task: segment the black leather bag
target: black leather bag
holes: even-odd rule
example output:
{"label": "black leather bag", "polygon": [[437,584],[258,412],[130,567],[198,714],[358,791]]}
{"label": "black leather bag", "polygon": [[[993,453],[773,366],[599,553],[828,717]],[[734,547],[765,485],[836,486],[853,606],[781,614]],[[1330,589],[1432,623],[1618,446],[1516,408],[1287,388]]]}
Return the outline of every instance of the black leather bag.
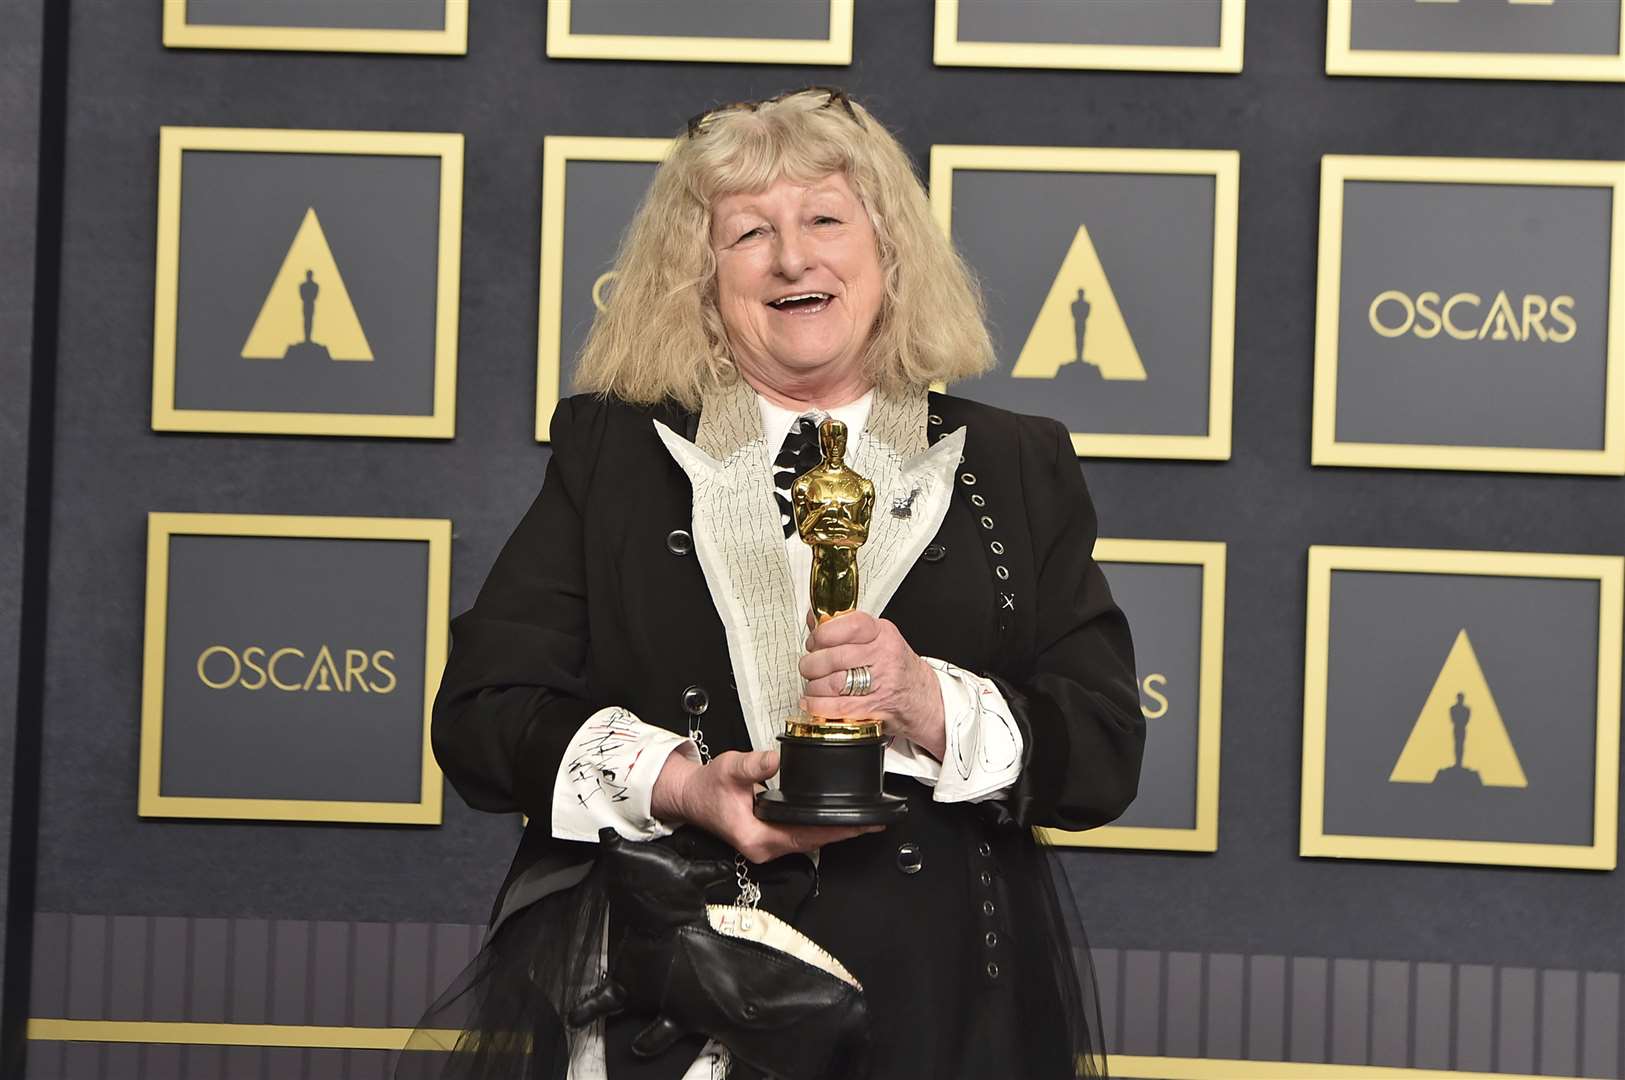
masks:
{"label": "black leather bag", "polygon": [[[734,1068],[736,1078],[754,1072],[780,1080],[819,1080],[862,1077],[866,1069],[869,1019],[861,987],[831,957],[831,971],[757,939],[719,932],[707,910],[705,888],[734,878],[734,864],[715,860],[688,860],[663,844],[624,842],[612,829],[601,832],[611,919],[625,928],[610,956],[608,977],[571,1010],[568,1023],[578,1027],[623,1010],[652,1017],[631,1045],[635,1055],[653,1058],[690,1033],[701,1033],[720,1042],[745,1069]],[[732,926],[731,914],[744,914],[746,922],[774,917],[724,908],[718,918]]]}

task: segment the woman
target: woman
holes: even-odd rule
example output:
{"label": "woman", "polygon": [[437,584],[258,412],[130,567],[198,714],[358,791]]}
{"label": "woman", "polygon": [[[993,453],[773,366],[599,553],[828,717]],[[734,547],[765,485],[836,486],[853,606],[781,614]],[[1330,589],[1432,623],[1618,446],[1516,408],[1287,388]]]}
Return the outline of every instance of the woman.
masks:
{"label": "woman", "polygon": [[[465,1030],[458,1052],[432,1059],[436,1076],[564,1076],[626,1078],[721,1076],[721,1049],[698,1030],[651,1058],[647,1016],[628,1010],[574,1033],[559,1020],[601,974],[608,851],[671,849],[674,858],[736,858],[740,874],[709,898],[756,900],[833,954],[864,987],[874,1080],[1099,1075],[1105,1066],[1087,971],[1080,982],[1034,825],[1082,830],[1115,819],[1135,796],[1143,737],[1129,631],[1091,554],[1097,522],[1067,434],[1058,424],[928,392],[930,384],[977,375],[993,364],[978,292],[939,229],[904,151],[868,112],[838,91],[814,89],[716,110],[692,120],[659,170],[617,257],[617,289],[583,348],[580,395],[559,404],[544,488],[499,557],[472,610],[458,618],[433,721],[434,750],[449,780],[474,808],[529,814],[529,825],[494,911],[486,949],[423,1026]],[[774,737],[797,708],[825,718],[880,718],[896,739],[886,753],[887,789],[910,803],[904,822],[884,829],[773,825],[752,814],[752,796],[778,772]],[[847,425],[849,465],[875,484],[870,540],[859,552],[861,610],[813,626],[806,620],[810,550],[793,531],[784,495],[794,477],[819,461],[814,424],[829,415]],[[612,909],[607,936],[612,975],[621,919]]]}

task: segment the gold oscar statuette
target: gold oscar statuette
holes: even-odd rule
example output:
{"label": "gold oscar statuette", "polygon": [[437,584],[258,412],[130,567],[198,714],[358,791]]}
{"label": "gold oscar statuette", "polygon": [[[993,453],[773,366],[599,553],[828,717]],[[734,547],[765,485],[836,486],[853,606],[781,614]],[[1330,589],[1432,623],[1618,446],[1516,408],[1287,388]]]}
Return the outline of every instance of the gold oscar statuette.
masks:
{"label": "gold oscar statuette", "polygon": [[[881,720],[821,717],[802,715],[787,719],[785,733],[779,737],[781,757],[780,788],[758,794],[755,813],[762,819],[789,823],[838,825],[886,823],[897,819],[908,809],[905,800],[884,793],[882,782],[885,737]],[[790,499],[794,523],[801,539],[811,547],[810,608],[817,623],[857,610],[859,594],[858,549],[867,539],[875,502],[874,484],[845,464],[846,428],[840,420],[824,419],[818,428],[823,461],[800,476],[792,485]]]}

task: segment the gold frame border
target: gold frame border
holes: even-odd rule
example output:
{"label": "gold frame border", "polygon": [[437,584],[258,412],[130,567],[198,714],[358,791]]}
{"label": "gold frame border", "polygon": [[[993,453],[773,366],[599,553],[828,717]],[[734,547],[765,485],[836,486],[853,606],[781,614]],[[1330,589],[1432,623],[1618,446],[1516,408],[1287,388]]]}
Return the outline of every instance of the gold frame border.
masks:
{"label": "gold frame border", "polygon": [[441,30],[238,26],[214,24],[194,24],[187,22],[187,0],[164,0],[163,45],[169,48],[201,48],[467,55],[469,0],[443,0],[446,26]]}
{"label": "gold frame border", "polygon": [[567,210],[566,177],[570,161],[587,161],[657,163],[663,159],[673,140],[666,138],[550,136],[543,140],[541,254],[537,362],[535,437],[537,442],[549,442],[551,416],[563,395],[561,346],[564,233]]}
{"label": "gold frame border", "polygon": [[[442,823],[443,778],[435,760],[430,740],[431,713],[448,652],[450,581],[451,521],[442,519],[149,512],[138,797],[138,815],[143,818],[183,818],[430,825]],[[220,797],[164,796],[159,791],[162,755],[164,667],[166,640],[170,536],[197,535],[414,541],[428,543],[428,565],[420,792],[418,803]]]}
{"label": "gold frame border", "polygon": [[1043,838],[1055,846],[1197,852],[1212,853],[1218,849],[1218,836],[1224,624],[1227,546],[1221,542],[1099,538],[1092,552],[1098,563],[1132,563],[1200,566],[1202,570],[1198,675],[1195,825],[1191,828],[1138,827],[1109,825],[1081,832],[1038,829]]}
{"label": "gold frame border", "polygon": [[[1625,162],[1327,155],[1322,160],[1315,340],[1315,365],[1311,465],[1625,476]],[[1602,449],[1586,450],[1337,441],[1336,433],[1338,344],[1343,232],[1344,185],[1351,181],[1611,188],[1613,201],[1604,396],[1604,437]]]}
{"label": "gold frame border", "polygon": [[[1622,611],[1625,607],[1625,557],[1548,553],[1327,546],[1314,545],[1309,548],[1300,841],[1300,856],[1598,870],[1613,870],[1616,865],[1621,688]],[[1324,802],[1327,690],[1331,577],[1336,570],[1596,580],[1599,600],[1593,842],[1589,845],[1456,840],[1328,834],[1324,830]]]}
{"label": "gold frame border", "polygon": [[[372,1050],[403,1050],[414,1029],[143,1021],[117,1021],[32,1018],[27,1021],[26,1036],[30,1041],[281,1047]],[[1148,1056],[1114,1054],[1108,1059],[1114,1075],[1130,1080],[1380,1080],[1541,1080],[1533,1076],[1499,1073],[1494,1074],[1382,1066]],[[435,1044],[421,1048],[426,1051],[451,1049],[462,1032],[446,1029],[424,1029],[422,1033]]]}
{"label": "gold frame border", "polygon": [[[154,315],[152,428],[156,431],[433,438],[451,439],[454,435],[460,280],[464,145],[463,134],[184,127],[160,127],[160,162]],[[179,246],[183,153],[189,150],[226,152],[340,154],[437,157],[441,160],[433,408],[429,415],[402,415],[179,409],[174,404],[178,304]]]}
{"label": "gold frame border", "polygon": [[1216,46],[1171,46],[989,42],[963,41],[958,38],[959,0],[936,0],[933,61],[936,66],[973,66],[992,67],[1200,72],[1234,74],[1242,71],[1244,55],[1245,0],[1221,0],[1220,43]]}
{"label": "gold frame border", "polygon": [[699,62],[850,65],[852,57],[854,0],[829,0],[830,27],[824,40],[673,36],[626,34],[574,34],[570,28],[571,0],[548,0],[546,52],[549,58],[688,61]]}
{"label": "gold frame border", "polygon": [[1328,0],[1326,74],[1337,76],[1393,76],[1435,78],[1574,81],[1625,81],[1625,8],[1622,12],[1619,50],[1615,55],[1466,52],[1422,50],[1370,50],[1352,48],[1352,0]]}
{"label": "gold frame border", "polygon": [[952,183],[955,170],[1063,172],[1089,173],[1211,175],[1215,182],[1215,211],[1213,245],[1208,433],[1204,435],[1109,434],[1070,432],[1075,452],[1081,457],[1211,460],[1227,460],[1231,457],[1232,435],[1240,156],[1238,151],[1005,146],[936,144],[930,151],[930,197],[934,216],[951,240]]}

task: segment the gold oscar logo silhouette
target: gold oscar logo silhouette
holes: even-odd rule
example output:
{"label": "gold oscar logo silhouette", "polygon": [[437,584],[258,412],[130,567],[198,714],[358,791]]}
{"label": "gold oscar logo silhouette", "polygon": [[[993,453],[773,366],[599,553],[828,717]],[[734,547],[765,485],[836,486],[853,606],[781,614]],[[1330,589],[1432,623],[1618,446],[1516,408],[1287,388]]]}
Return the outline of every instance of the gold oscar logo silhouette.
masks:
{"label": "gold oscar logo silhouette", "polygon": [[344,361],[372,361],[373,354],[314,208],[309,208],[284,258],[240,354],[246,359],[308,359]]}
{"label": "gold oscar logo silhouette", "polygon": [[1054,378],[1062,368],[1073,363],[1092,367],[1101,378],[1110,381],[1146,381],[1147,373],[1086,225],[1080,225],[1010,374],[1017,378]]}
{"label": "gold oscar logo silhouette", "polygon": [[1500,712],[1465,628],[1459,631],[1388,780],[1392,783],[1440,784],[1453,788],[1505,787],[1526,789],[1528,782]]}

